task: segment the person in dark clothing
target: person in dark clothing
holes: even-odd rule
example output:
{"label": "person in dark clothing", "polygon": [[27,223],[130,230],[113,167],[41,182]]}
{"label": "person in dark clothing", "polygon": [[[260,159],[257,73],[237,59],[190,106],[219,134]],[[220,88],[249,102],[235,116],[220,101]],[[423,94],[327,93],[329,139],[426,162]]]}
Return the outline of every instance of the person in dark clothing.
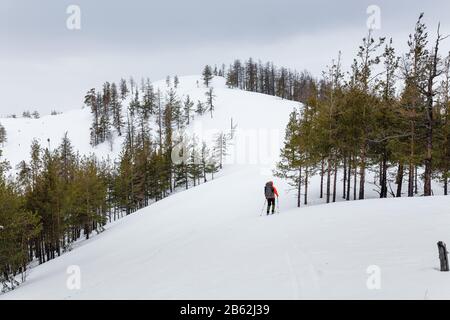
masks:
{"label": "person in dark clothing", "polygon": [[265,186],[264,191],[268,206],[267,207],[267,215],[269,215],[271,207],[272,209],[271,211],[273,215],[275,212],[275,195],[278,199],[279,196],[276,188],[273,183],[273,181],[268,181]]}

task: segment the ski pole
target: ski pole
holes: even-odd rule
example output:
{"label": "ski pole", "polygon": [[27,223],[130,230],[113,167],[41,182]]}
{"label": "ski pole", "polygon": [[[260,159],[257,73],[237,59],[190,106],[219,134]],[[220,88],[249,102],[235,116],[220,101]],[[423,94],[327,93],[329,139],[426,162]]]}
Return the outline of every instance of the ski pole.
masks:
{"label": "ski pole", "polygon": [[264,211],[265,206],[267,201],[267,199],[265,199],[261,212],[260,216],[262,216]]}
{"label": "ski pole", "polygon": [[279,214],[280,213],[279,208],[279,197],[277,197],[277,213]]}

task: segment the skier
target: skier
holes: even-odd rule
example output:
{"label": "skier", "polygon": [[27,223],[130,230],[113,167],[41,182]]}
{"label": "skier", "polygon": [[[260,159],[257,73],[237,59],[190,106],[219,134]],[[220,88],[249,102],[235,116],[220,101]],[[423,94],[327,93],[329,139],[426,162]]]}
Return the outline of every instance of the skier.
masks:
{"label": "skier", "polygon": [[272,205],[272,214],[276,213],[275,212],[275,195],[278,199],[279,196],[277,190],[273,184],[273,181],[268,181],[265,186],[264,191],[268,206],[267,207],[267,215],[269,215],[270,209]]}

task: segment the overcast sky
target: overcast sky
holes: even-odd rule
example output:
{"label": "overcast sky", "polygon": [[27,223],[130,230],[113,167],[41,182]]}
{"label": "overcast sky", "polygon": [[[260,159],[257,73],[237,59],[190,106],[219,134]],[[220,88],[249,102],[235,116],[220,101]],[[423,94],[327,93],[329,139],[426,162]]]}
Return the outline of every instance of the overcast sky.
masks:
{"label": "overcast sky", "polygon": [[[405,50],[408,33],[412,32],[419,13],[425,12],[430,34],[434,35],[439,20],[442,24],[442,32],[450,34],[450,1],[446,0],[392,0],[382,1],[350,0],[335,1],[277,0],[141,0],[80,0],[76,1],[56,0],[0,0],[0,116],[25,110],[37,110],[45,115],[54,109],[61,111],[81,107],[84,94],[91,87],[99,88],[104,81],[116,81],[122,77],[148,77],[152,80],[159,80],[168,75],[181,75],[199,74],[205,64],[229,64],[236,58],[245,59],[251,57],[300,70],[307,69],[319,77],[324,67],[342,50],[345,64],[349,65],[362,37],[367,33],[368,5],[377,5],[381,10],[381,29],[376,31],[376,35],[392,37],[399,53]],[[68,5],[78,5],[81,10],[81,30],[68,30],[66,23],[69,16],[66,12]],[[442,46],[443,52],[450,50],[450,38]]]}

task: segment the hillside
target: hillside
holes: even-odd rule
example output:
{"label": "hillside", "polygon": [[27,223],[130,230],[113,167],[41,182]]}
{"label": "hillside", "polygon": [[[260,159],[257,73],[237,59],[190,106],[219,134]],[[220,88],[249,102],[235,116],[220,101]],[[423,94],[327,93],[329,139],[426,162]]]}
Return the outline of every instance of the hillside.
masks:
{"label": "hillside", "polygon": [[[216,98],[216,110],[212,118],[205,115],[191,126],[191,131],[209,136],[216,130],[229,130],[231,117],[238,125],[235,145],[219,178],[186,191],[180,192],[107,226],[106,231],[87,241],[83,241],[71,252],[30,270],[27,282],[0,299],[305,299],[309,298],[424,299],[448,298],[450,294],[450,277],[438,271],[436,241],[449,241],[450,203],[447,197],[373,200],[313,206],[297,209],[295,195],[284,180],[274,179],[280,193],[280,215],[259,217],[264,200],[262,191],[265,181],[273,179],[271,172],[277,159],[289,114],[296,103],[265,95],[226,88],[223,79],[217,78],[214,83]],[[84,153],[94,152],[100,157],[116,157],[121,141],[117,138],[112,152],[107,144],[92,149],[89,145],[89,110],[76,110],[62,115],[44,117],[38,120],[1,119],[8,132],[8,142],[5,147],[5,157],[14,165],[28,154],[31,138],[59,140],[66,130],[77,149]],[[193,99],[204,99],[204,88],[197,88],[198,76],[180,78],[179,95],[189,94]],[[68,290],[67,285],[67,268],[75,265],[81,268],[81,290]],[[374,265],[381,269],[381,290],[369,290],[366,285],[369,276],[367,268]],[[317,180],[311,182],[312,198],[316,200]],[[156,82],[155,87],[165,87],[165,82]],[[372,198],[376,194],[368,189]]]}

